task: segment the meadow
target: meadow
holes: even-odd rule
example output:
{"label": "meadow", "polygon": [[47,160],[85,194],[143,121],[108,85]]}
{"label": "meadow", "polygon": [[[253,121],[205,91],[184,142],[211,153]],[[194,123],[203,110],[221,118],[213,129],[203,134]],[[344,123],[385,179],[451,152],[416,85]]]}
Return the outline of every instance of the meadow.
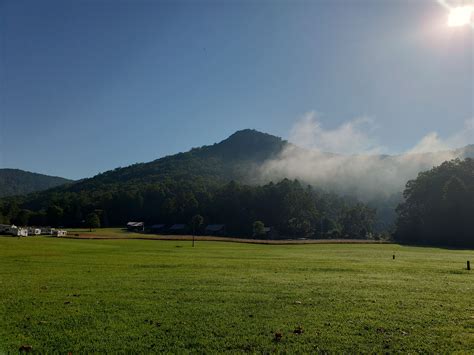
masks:
{"label": "meadow", "polygon": [[190,241],[122,240],[82,240],[45,237],[23,238],[0,237],[0,352],[17,352],[22,345],[30,345],[33,351],[44,352],[200,352],[432,352],[440,353],[451,352],[474,353],[474,272],[466,270],[466,260],[474,260],[474,251],[400,246],[395,244],[351,245],[344,244],[280,245],[266,245],[202,241],[192,248]]}

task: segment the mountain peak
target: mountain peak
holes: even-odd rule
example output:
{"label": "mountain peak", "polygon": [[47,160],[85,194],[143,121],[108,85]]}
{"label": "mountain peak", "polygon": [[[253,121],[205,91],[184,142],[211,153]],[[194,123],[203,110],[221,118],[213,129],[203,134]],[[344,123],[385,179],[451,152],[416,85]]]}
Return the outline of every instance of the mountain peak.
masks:
{"label": "mountain peak", "polygon": [[248,129],[245,129],[239,130],[235,132],[230,136],[226,139],[229,139],[238,137],[247,138],[256,138],[261,137],[259,138],[270,137],[282,140],[280,138],[254,129],[246,128]]}
{"label": "mountain peak", "polygon": [[212,150],[219,152],[221,156],[230,159],[238,159],[261,160],[267,159],[272,156],[279,153],[287,143],[287,142],[278,137],[252,129],[244,129],[235,132],[226,139],[212,146]]}

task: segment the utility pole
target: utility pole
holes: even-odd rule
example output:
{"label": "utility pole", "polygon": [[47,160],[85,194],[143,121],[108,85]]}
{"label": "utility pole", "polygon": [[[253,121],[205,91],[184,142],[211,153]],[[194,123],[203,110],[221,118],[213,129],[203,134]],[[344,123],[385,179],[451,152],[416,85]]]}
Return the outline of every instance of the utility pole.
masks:
{"label": "utility pole", "polygon": [[323,236],[323,217],[321,217],[320,222],[320,229],[321,239]]}

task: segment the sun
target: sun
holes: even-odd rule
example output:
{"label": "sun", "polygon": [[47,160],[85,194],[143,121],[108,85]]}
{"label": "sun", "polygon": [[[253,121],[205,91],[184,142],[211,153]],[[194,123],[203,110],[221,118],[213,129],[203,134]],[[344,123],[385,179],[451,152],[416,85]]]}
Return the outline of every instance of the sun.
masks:
{"label": "sun", "polygon": [[457,7],[451,8],[449,13],[448,20],[448,26],[453,27],[458,27],[466,25],[469,25],[471,22],[471,18],[474,11],[474,7],[472,6],[461,6]]}

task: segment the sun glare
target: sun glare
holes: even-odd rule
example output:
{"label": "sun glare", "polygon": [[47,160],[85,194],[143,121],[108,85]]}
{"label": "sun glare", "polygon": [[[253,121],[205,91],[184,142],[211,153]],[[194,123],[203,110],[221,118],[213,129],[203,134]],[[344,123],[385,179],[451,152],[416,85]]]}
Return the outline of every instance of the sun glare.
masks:
{"label": "sun glare", "polygon": [[468,25],[471,23],[471,18],[474,11],[474,7],[470,6],[460,6],[451,9],[448,18],[448,26],[453,27],[457,27],[461,26]]}

